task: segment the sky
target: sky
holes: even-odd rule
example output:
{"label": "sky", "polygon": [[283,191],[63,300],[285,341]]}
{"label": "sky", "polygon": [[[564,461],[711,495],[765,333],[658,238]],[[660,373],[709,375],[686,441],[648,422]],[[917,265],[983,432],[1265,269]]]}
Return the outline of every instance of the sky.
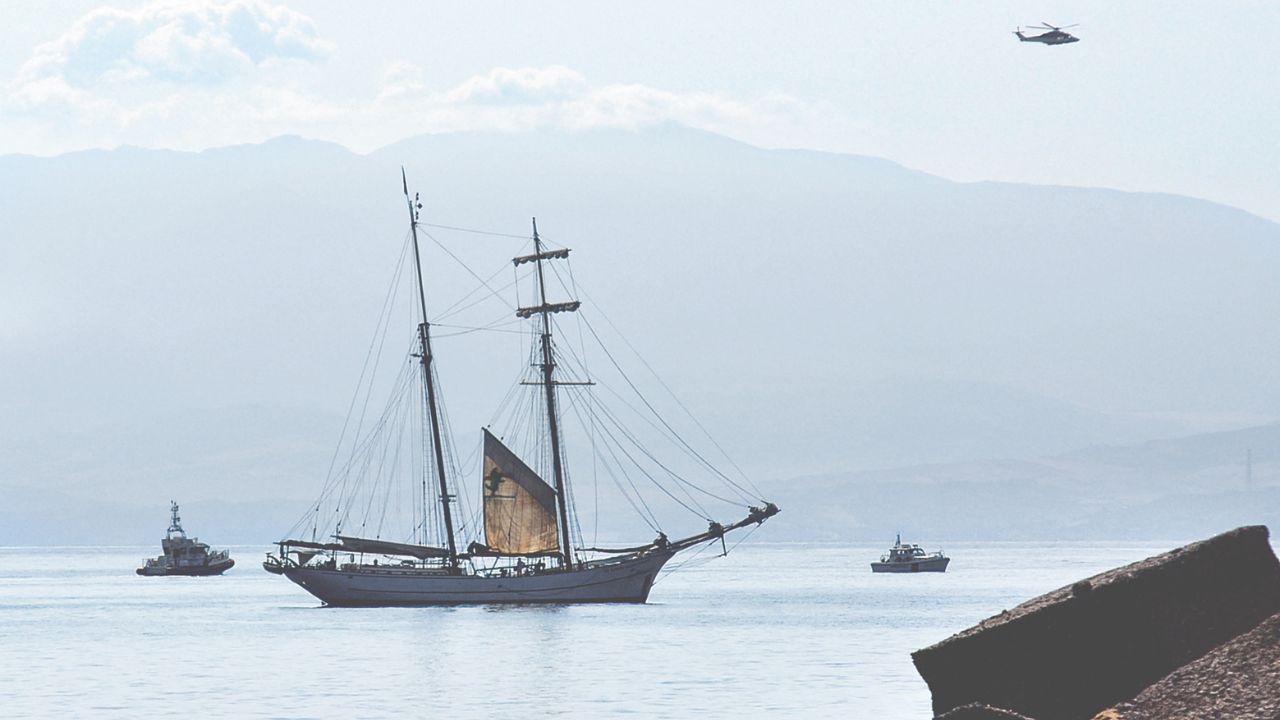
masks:
{"label": "sky", "polygon": [[[671,121],[717,132],[763,147],[816,149],[884,157],[946,178],[1092,186],[1185,194],[1235,206],[1280,221],[1280,48],[1274,41],[1280,8],[1275,2],[924,2],[920,1],[698,2],[285,2],[273,0],[30,3],[2,0],[0,9],[0,152],[45,155],[124,145],[191,150],[264,140],[284,133],[334,141],[363,153],[420,133],[471,130],[517,132],[535,128],[643,127]],[[1014,27],[1042,22],[1074,24],[1082,42],[1057,48],[1015,41]]]}

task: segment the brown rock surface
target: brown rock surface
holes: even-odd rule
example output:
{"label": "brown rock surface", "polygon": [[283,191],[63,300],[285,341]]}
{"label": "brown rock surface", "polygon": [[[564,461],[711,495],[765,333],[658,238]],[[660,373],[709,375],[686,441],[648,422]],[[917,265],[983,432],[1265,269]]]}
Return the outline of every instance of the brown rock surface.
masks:
{"label": "brown rock surface", "polygon": [[1142,692],[1134,699],[1098,714],[1094,720],[1181,720],[1185,718],[1219,718],[1235,720],[1256,720],[1280,718],[1280,616],[1276,614],[1251,631],[1232,640],[1201,658],[1175,671]]}
{"label": "brown rock surface", "polygon": [[992,707],[988,705],[974,703],[962,706],[951,710],[936,718],[936,720],[1033,720],[1023,715],[999,708]]}
{"label": "brown rock surface", "polygon": [[1280,612],[1280,565],[1270,548],[1266,527],[1252,526],[1238,529],[1053,591],[991,618],[940,643],[912,654],[916,665],[931,690],[936,715],[970,703],[983,703],[1042,720],[1080,720],[1133,697],[1166,675]]}

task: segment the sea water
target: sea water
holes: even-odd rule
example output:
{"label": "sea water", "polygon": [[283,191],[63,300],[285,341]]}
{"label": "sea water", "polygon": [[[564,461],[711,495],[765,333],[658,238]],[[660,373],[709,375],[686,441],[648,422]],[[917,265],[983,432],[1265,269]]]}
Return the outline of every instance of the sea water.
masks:
{"label": "sea water", "polygon": [[985,543],[945,547],[953,562],[945,574],[871,574],[869,565],[885,548],[866,545],[743,544],[725,558],[707,550],[659,579],[646,605],[329,609],[284,578],[261,570],[265,548],[232,547],[237,566],[220,578],[140,578],[133,570],[157,548],[0,548],[0,718],[600,718],[929,718],[929,690],[911,665],[910,653],[1022,601],[1102,570],[1160,553],[1179,543],[1161,543]]}

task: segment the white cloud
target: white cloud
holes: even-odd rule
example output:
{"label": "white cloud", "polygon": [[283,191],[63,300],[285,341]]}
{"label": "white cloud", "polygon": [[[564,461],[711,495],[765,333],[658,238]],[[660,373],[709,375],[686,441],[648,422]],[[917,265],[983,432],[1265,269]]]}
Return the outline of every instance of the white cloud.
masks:
{"label": "white cloud", "polygon": [[632,128],[672,121],[696,127],[711,129],[748,126],[763,121],[775,121],[788,118],[798,119],[811,113],[802,102],[788,96],[774,95],[752,101],[742,101],[706,92],[676,93],[637,84],[616,84],[602,87],[568,103],[560,109],[560,122],[571,127],[616,126]]}
{"label": "white cloud", "polygon": [[129,11],[106,7],[89,12],[60,37],[37,47],[0,97],[0,130],[11,139],[0,151],[50,151],[125,143],[190,148],[262,139],[270,134],[305,131],[333,117],[334,107],[296,87],[305,71],[318,69],[331,50],[308,16],[263,0],[186,0],[154,3]]}
{"label": "white cloud", "polygon": [[0,97],[0,152],[53,152],[123,144],[190,149],[262,140],[282,133],[330,139],[363,151],[423,132],[474,131],[516,132],[538,128],[583,129],[598,127],[638,128],[672,121],[759,142],[778,129],[814,121],[814,110],[786,95],[742,100],[710,92],[674,92],[634,83],[594,85],[577,70],[560,65],[494,68],[450,86],[435,83],[424,68],[405,61],[387,64],[378,83],[359,95],[324,95],[314,88],[332,86],[324,81],[324,61],[332,50],[308,16],[265,0],[189,0],[151,4],[129,11],[101,7],[84,16],[59,38],[36,48]]}
{"label": "white cloud", "polygon": [[605,127],[635,129],[670,122],[741,136],[751,136],[754,131],[816,121],[817,110],[790,96],[772,95],[746,102],[710,92],[677,93],[630,82],[592,86],[582,74],[561,65],[536,68],[497,68],[466,80],[449,89],[434,92],[427,89],[422,69],[402,61],[388,68],[374,113],[414,118],[420,127],[403,129],[406,135],[413,132],[470,130],[517,131],[539,128],[582,129]]}
{"label": "white cloud", "polygon": [[443,94],[440,100],[448,104],[482,104],[505,105],[538,104],[579,95],[587,89],[586,79],[579,73],[566,67],[555,65],[542,68],[495,68],[485,75],[475,76]]}
{"label": "white cloud", "polygon": [[324,57],[329,49],[307,16],[261,0],[235,0],[220,3],[209,0],[190,0],[183,2],[160,2],[129,11],[106,7],[97,9],[80,19],[60,38],[37,47],[11,84],[10,101],[20,110],[35,111],[47,105],[85,105],[101,111],[103,102],[136,93],[155,95],[155,85],[214,87],[248,75],[261,68],[293,61],[310,62]]}
{"label": "white cloud", "polygon": [[400,98],[416,96],[426,92],[425,74],[419,66],[403,61],[390,64],[383,72],[382,83],[378,97],[378,101],[393,101]]}

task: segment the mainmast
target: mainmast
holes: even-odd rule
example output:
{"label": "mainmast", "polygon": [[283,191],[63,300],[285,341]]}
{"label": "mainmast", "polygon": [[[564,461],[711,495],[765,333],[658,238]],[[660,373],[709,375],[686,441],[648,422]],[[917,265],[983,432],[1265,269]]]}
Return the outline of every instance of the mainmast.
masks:
{"label": "mainmast", "polygon": [[534,254],[515,258],[512,263],[517,266],[531,261],[536,263],[540,306],[517,309],[517,317],[528,318],[535,314],[541,315],[542,321],[541,345],[542,351],[541,367],[546,398],[547,415],[553,463],[554,480],[559,518],[563,567],[570,570],[573,565],[566,497],[567,491],[562,461],[554,378],[554,360],[551,341],[551,326],[550,315],[557,312],[576,311],[580,305],[578,301],[550,304],[547,299],[543,263],[545,259],[566,259],[569,253],[568,248],[544,252],[534,218],[533,225]]}
{"label": "mainmast", "polygon": [[432,355],[425,297],[417,232],[416,233],[418,211],[421,207],[416,194],[413,199],[409,199],[406,176],[402,167],[402,179],[410,216],[415,259],[415,264],[423,321],[418,327],[421,346],[421,355],[426,397],[429,413],[432,446],[439,485],[439,491],[447,541],[448,561],[451,566],[457,565],[457,554],[445,466],[436,395],[431,367],[433,359]]}

